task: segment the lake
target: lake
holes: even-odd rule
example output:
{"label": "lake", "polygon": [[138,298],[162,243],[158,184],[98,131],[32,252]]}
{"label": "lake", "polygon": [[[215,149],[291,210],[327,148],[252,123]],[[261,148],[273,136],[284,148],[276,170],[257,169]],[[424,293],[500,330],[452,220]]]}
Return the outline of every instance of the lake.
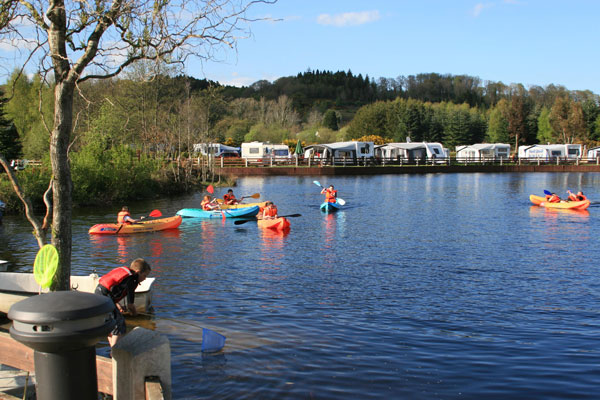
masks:
{"label": "lake", "polygon": [[[598,304],[600,285],[600,193],[600,173],[566,173],[442,174],[341,177],[249,177],[239,179],[234,191],[238,197],[258,193],[278,205],[280,215],[298,213],[288,234],[260,231],[253,221],[237,226],[233,221],[186,219],[178,230],[118,237],[91,237],[86,232],[92,224],[114,220],[121,203],[112,208],[76,210],[73,221],[73,271],[79,274],[104,273],[137,257],[147,258],[157,279],[154,298],[155,317],[142,323],[169,336],[172,348],[173,398],[180,399],[230,398],[235,399],[363,399],[404,398],[417,399],[596,398],[600,368]],[[0,259],[9,260],[16,271],[30,271],[37,249],[28,223],[20,217],[8,216],[0,227]],[[593,202],[588,212],[549,211],[529,204],[528,194],[542,194],[545,188],[565,197],[566,190],[583,190]],[[202,192],[186,197],[128,204],[135,217],[159,208],[167,216],[182,208],[199,206]],[[323,198],[313,180],[334,185],[348,205],[336,214],[324,214],[318,209]],[[228,344],[220,354],[201,354],[199,325],[226,335]],[[215,189],[221,197],[227,188]]]}

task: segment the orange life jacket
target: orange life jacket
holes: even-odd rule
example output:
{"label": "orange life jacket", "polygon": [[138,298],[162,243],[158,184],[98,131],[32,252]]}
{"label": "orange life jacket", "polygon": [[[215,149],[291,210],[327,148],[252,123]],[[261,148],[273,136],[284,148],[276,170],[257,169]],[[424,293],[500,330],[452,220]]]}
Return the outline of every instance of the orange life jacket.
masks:
{"label": "orange life jacket", "polygon": [[201,203],[201,207],[203,210],[210,211],[214,208],[211,207],[210,201],[204,201],[204,199]]}
{"label": "orange life jacket", "polygon": [[338,200],[336,200],[337,190],[335,190],[327,189],[325,194],[326,196],[326,201],[332,203],[334,203]]}
{"label": "orange life jacket", "polygon": [[123,220],[126,216],[130,216],[130,213],[127,211],[119,211],[117,219],[118,223],[123,224],[131,224],[131,222]]}
{"label": "orange life jacket", "polygon": [[559,197],[556,195],[551,195],[550,197],[549,195],[548,202],[555,203],[559,203],[561,201]]}
{"label": "orange life jacket", "polygon": [[264,210],[264,216],[275,217],[277,214],[277,207],[273,205],[269,207],[266,207]]}

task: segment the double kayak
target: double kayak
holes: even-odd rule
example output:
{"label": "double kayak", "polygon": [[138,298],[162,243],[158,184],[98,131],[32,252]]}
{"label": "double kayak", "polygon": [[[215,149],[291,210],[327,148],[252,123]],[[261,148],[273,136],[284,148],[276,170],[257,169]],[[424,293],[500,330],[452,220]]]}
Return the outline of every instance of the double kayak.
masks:
{"label": "double kayak", "polygon": [[290,223],[288,219],[284,217],[280,217],[273,219],[260,219],[257,221],[258,227],[270,229],[275,230],[286,230],[290,228]]}
{"label": "double kayak", "polygon": [[337,202],[326,202],[322,203],[320,207],[321,211],[328,212],[334,212],[338,210],[342,207],[342,205],[336,201]]}
{"label": "double kayak", "polygon": [[213,210],[209,211],[198,208],[188,208],[182,209],[177,212],[177,215],[186,218],[237,218],[252,217],[257,215],[259,211],[259,206],[255,205],[255,206],[240,208],[233,209]]}
{"label": "double kayak", "polygon": [[103,234],[107,235],[122,234],[128,234],[146,232],[158,231],[178,228],[182,221],[182,217],[177,215],[172,217],[162,218],[152,220],[142,221],[132,224],[109,223],[103,224],[96,224],[89,229],[89,234]]}
{"label": "double kayak", "polygon": [[564,201],[553,203],[547,201],[545,197],[533,195],[530,195],[530,200],[533,204],[547,208],[552,209],[563,209],[580,210],[584,210],[588,208],[590,204],[590,200],[576,201]]}

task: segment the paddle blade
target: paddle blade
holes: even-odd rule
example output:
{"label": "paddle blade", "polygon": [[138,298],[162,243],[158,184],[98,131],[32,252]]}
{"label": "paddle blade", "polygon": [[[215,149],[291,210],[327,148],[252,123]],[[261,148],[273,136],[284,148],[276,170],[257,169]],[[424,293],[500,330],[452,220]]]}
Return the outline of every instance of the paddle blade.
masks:
{"label": "paddle blade", "polygon": [[225,336],[206,328],[202,328],[202,337],[201,352],[215,352],[220,351],[224,347],[226,339]]}
{"label": "paddle blade", "polygon": [[314,184],[322,188],[324,186],[321,185],[319,181],[313,181]]}
{"label": "paddle blade", "polygon": [[242,220],[235,220],[234,223],[236,225],[240,225],[245,223],[251,221],[251,219],[246,219]]}
{"label": "paddle blade", "polygon": [[209,185],[206,189],[208,193],[213,194],[214,192],[214,188],[212,184],[210,185]]}
{"label": "paddle blade", "polygon": [[152,217],[160,217],[162,216],[162,212],[159,210],[152,210],[154,211],[150,212],[149,216]]}
{"label": "paddle blade", "polygon": [[341,198],[337,198],[337,202],[341,205],[343,206],[347,203],[346,202],[345,200]]}
{"label": "paddle blade", "polygon": [[552,195],[552,192],[548,191],[549,190],[544,190],[544,194],[548,195]]}
{"label": "paddle blade", "polygon": [[260,193],[254,193],[253,195],[249,196],[244,196],[248,198],[252,198],[256,199],[260,197]]}
{"label": "paddle blade", "polygon": [[47,244],[42,247],[36,256],[34,264],[34,277],[37,283],[43,288],[49,288],[51,285],[57,269],[59,258],[56,248],[52,244]]}

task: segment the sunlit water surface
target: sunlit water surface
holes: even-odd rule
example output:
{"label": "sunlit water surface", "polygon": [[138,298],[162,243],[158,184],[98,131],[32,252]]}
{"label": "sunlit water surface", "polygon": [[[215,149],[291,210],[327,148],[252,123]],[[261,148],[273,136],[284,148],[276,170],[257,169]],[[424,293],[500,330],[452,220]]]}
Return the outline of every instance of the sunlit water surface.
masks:
{"label": "sunlit water surface", "polygon": [[[260,398],[381,399],[524,398],[553,399],[598,397],[600,365],[598,304],[600,281],[600,204],[593,203],[588,212],[553,212],[529,205],[528,194],[541,194],[545,188],[552,191],[583,190],[592,199],[600,200],[600,173],[508,174],[442,174],[357,177],[279,177],[239,179],[235,192],[239,196],[258,192],[278,205],[280,214],[300,213],[287,235],[259,230],[254,222],[234,226],[234,221],[187,219],[178,230],[118,237],[88,236],[87,231],[92,224],[114,220],[118,208],[77,210],[73,222],[73,273],[103,273],[141,256],[149,259],[156,280],[154,300],[155,317],[142,325],[167,334],[172,348],[173,396],[177,399],[253,399]],[[19,217],[6,217],[0,228],[0,258],[10,260],[13,270],[30,272],[37,248],[29,225]],[[137,216],[156,208],[168,216],[185,207],[199,207],[201,192],[189,197],[131,204]],[[348,205],[337,214],[322,214],[318,207],[323,198],[313,180],[335,185]],[[228,344],[220,354],[203,355],[200,351],[201,325],[226,335]]]}

